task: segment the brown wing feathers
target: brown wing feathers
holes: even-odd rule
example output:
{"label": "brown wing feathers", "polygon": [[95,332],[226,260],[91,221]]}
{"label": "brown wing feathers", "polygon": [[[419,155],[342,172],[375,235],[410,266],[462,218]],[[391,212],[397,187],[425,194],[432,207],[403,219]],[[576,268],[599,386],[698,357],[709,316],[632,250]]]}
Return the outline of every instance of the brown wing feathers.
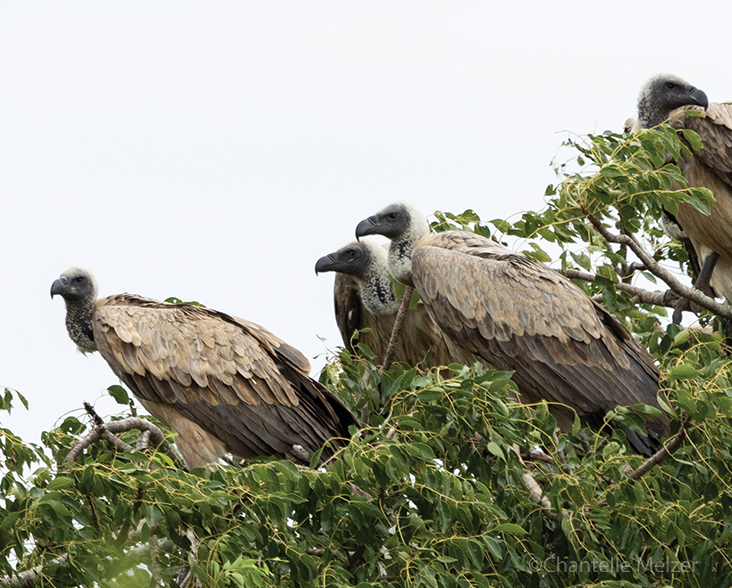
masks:
{"label": "brown wing feathers", "polygon": [[[600,422],[605,413],[616,406],[638,403],[657,405],[658,371],[649,357],[618,322],[564,277],[543,266],[481,238],[457,233],[441,233],[423,238],[416,246],[412,259],[413,280],[433,318],[450,336],[495,368],[515,371],[514,379],[522,392],[531,402],[543,399],[572,406],[586,420]],[[661,418],[648,423],[654,438],[667,434],[667,419]]]}
{"label": "brown wing feathers", "polygon": [[258,326],[209,309],[184,305],[174,306],[129,295],[121,295],[97,301],[93,325],[99,350],[119,377],[142,399],[154,405],[168,405],[222,441],[230,451],[243,457],[270,455],[292,456],[292,445],[300,445],[308,453],[313,453],[333,436],[348,437],[348,425],[357,423],[348,410],[326,389],[309,378],[304,370],[308,363],[298,352]]}

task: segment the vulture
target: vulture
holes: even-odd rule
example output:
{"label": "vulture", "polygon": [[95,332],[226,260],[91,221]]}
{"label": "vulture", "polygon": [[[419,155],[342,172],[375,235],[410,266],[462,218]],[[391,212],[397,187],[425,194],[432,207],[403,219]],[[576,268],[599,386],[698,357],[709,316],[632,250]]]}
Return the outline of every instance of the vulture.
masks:
{"label": "vulture", "polygon": [[[315,273],[335,271],[334,302],[336,319],[344,344],[351,350],[351,340],[355,330],[370,328],[373,332],[362,334],[361,339],[374,353],[379,360],[384,359],[401,301],[396,298],[392,282],[389,278],[387,249],[369,240],[361,240],[349,244],[337,251],[320,258],[315,265]],[[428,366],[435,367],[458,363],[472,365],[477,359],[465,354],[455,356],[449,352],[445,339],[441,331],[435,324],[420,301],[415,309],[410,309],[407,313],[401,339],[397,343],[394,359],[415,366],[423,362],[428,352],[432,351]]]}
{"label": "vulture", "polygon": [[[543,265],[477,234],[465,231],[449,231],[431,234],[424,216],[410,204],[397,203],[358,223],[356,237],[379,234],[390,238],[389,267],[395,279],[415,287],[431,317],[453,343],[478,357],[489,368],[512,371],[523,399],[532,403],[543,400],[569,407],[593,427],[602,424],[605,414],[619,405],[642,403],[658,407],[659,371],[651,357],[619,322],[567,278]],[[655,450],[659,439],[669,433],[666,414],[647,421],[648,438],[626,431],[631,447],[640,454],[649,455]],[[571,429],[574,416],[571,410],[553,403],[550,407],[563,430]]]}
{"label": "vulture", "polygon": [[304,462],[328,440],[323,456],[328,457],[350,437],[348,427],[359,423],[346,406],[322,385],[308,376],[310,364],[301,353],[258,325],[212,309],[188,304],[169,304],[131,294],[123,294],[97,299],[97,285],[92,275],[86,270],[73,267],[52,283],[51,296],[62,295],[66,305],[66,324],[69,336],[83,354],[98,351],[118,378],[129,388],[147,410],[177,433],[176,444],[189,468],[215,463],[228,452],[240,457],[274,456]]}
{"label": "vulture", "polygon": [[[687,129],[695,131],[700,137],[703,147],[693,153],[684,155],[677,163],[690,187],[703,187],[711,190],[716,200],[708,216],[684,204],[680,205],[677,216],[666,212],[662,223],[668,235],[691,245],[700,265],[704,265],[697,287],[704,289],[708,282],[714,294],[732,300],[732,103],[709,103],[706,94],[677,76],[662,74],[652,78],[643,86],[638,99],[638,117],[636,128],[650,128],[667,121],[674,128],[680,131]],[[685,114],[691,110],[703,113],[703,117]]]}

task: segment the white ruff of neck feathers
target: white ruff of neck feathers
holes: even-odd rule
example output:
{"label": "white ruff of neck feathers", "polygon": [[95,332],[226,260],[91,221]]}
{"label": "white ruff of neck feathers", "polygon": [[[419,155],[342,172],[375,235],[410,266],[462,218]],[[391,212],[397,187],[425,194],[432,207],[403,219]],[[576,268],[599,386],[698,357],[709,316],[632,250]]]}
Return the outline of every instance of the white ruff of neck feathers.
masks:
{"label": "white ruff of neck feathers", "polygon": [[389,269],[393,277],[400,282],[412,286],[412,254],[414,246],[423,236],[429,233],[429,225],[426,219],[414,206],[405,204],[410,213],[410,224],[406,232],[401,236],[393,240],[389,250]]}

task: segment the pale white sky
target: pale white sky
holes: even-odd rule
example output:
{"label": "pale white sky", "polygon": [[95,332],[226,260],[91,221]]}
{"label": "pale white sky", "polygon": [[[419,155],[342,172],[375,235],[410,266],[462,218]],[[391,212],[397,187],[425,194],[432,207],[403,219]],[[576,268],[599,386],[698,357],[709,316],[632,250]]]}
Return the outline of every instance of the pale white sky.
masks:
{"label": "pale white sky", "polygon": [[81,416],[81,402],[96,401],[102,414],[117,410],[112,402],[97,399],[116,379],[100,355],[81,356],[66,335],[63,300],[49,298],[50,283],[74,264],[92,270],[104,295],[128,291],[159,299],[177,295],[258,322],[312,358],[329,347],[341,344],[332,311],[332,275],[314,276],[315,260],[352,240],[356,222],[394,200],[411,200],[427,214],[437,209],[459,212],[471,206],[486,220],[542,207],[545,187],[555,179],[549,163],[568,132],[585,133],[619,129],[634,110],[639,87],[653,74],[672,71],[703,89],[713,102],[732,99],[729,34],[732,4],[712,1],[695,11],[687,2],[418,2],[69,2],[0,3],[0,188],[3,248],[0,329],[0,384],[17,389],[29,399],[31,409],[0,415],[1,423],[31,442],[69,411]]}

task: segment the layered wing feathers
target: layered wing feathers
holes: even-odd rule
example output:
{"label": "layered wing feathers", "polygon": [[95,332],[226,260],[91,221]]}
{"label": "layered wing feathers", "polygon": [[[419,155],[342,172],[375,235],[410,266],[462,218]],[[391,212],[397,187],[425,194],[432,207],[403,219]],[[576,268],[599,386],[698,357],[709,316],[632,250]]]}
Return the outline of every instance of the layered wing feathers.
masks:
{"label": "layered wing feathers", "polygon": [[[658,371],[650,357],[618,322],[566,278],[546,267],[472,233],[447,232],[427,236],[417,243],[412,258],[413,280],[433,319],[450,337],[497,369],[513,370],[520,390],[531,402],[541,399],[571,405],[584,419],[595,420],[617,405],[641,403],[657,406]],[[667,421],[662,418],[648,425],[658,437],[667,433]]]}
{"label": "layered wing feathers", "polygon": [[293,445],[300,445],[310,454],[332,437],[348,436],[348,425],[357,423],[346,407],[326,389],[307,375],[308,362],[301,354],[258,325],[205,308],[186,305],[170,305],[130,295],[120,295],[98,301],[94,313],[93,329],[98,349],[120,379],[154,411],[159,404],[172,408],[224,443],[231,452],[244,457],[274,454],[291,457]]}

